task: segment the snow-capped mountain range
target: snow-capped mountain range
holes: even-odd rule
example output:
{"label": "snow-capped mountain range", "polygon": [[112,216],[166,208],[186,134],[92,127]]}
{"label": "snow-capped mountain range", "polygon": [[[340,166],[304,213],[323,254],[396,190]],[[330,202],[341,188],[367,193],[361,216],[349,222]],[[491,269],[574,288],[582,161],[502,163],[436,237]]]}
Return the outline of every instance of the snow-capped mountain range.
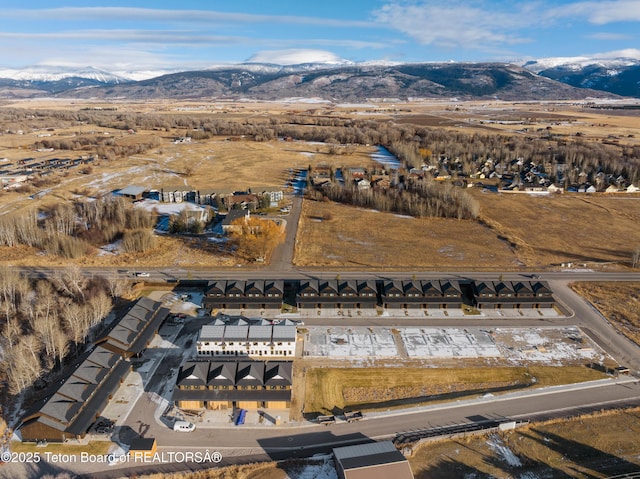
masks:
{"label": "snow-capped mountain range", "polygon": [[43,82],[56,82],[71,78],[81,78],[96,81],[102,83],[120,83],[130,81],[139,81],[155,77],[160,75],[177,71],[162,70],[150,71],[108,71],[94,67],[79,68],[71,67],[49,66],[29,66],[27,67],[18,69],[14,68],[0,68],[0,78],[18,81]]}
{"label": "snow-capped mountain range", "polygon": [[578,71],[582,70],[588,67],[599,67],[614,71],[628,67],[636,66],[640,65],[640,59],[626,57],[603,59],[588,57],[557,57],[555,58],[549,58],[527,61],[520,65],[538,74],[546,70],[557,68],[562,68],[567,70]]}
{"label": "snow-capped mountain range", "polygon": [[[506,66],[515,65],[535,74],[579,88],[588,88],[626,96],[640,97],[640,50],[627,50],[619,52],[620,56],[566,57],[536,59],[517,62],[502,63]],[[146,82],[172,74],[188,74],[193,73],[179,70],[117,70],[109,71],[94,67],[79,68],[47,66],[43,65],[20,68],[0,68],[0,96],[20,97],[39,96],[50,94],[64,94],[75,90],[108,85],[119,85],[140,82]],[[240,71],[265,76],[303,75],[326,70],[349,70],[349,75],[353,76],[361,68],[363,72],[373,69],[393,69],[403,65],[409,68],[420,65],[433,65],[433,63],[409,64],[381,61],[356,63],[340,59],[293,64],[280,64],[257,61],[237,64],[213,65],[197,71],[215,74],[225,72]],[[472,65],[466,62],[446,62],[439,65]]]}

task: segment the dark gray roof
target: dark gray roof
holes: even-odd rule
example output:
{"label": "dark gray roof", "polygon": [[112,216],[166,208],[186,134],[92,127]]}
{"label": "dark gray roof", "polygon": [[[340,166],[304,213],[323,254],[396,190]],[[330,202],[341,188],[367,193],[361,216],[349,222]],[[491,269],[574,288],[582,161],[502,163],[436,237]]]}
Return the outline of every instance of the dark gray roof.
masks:
{"label": "dark gray roof", "polygon": [[85,401],[94,391],[97,387],[97,385],[92,383],[87,383],[72,376],[61,386],[57,393],[61,395],[77,401]]}
{"label": "dark gray roof", "polygon": [[40,413],[46,415],[63,424],[68,424],[78,412],[82,406],[82,402],[76,401],[56,393],[46,402],[46,404],[41,408]]}
{"label": "dark gray roof", "polygon": [[[383,465],[397,463],[408,463],[405,457],[396,448],[391,441],[385,441],[335,448],[333,451],[336,458],[344,470]],[[411,473],[410,468],[407,467],[409,474]],[[372,477],[379,477],[374,475],[372,471]],[[398,479],[402,477],[393,476]],[[411,475],[404,477],[414,477]]]}
{"label": "dark gray roof", "polygon": [[202,386],[206,386],[208,380],[209,362],[199,362],[195,361],[193,362],[187,362],[183,364],[178,373],[177,385],[189,386],[193,386],[197,385]]}
{"label": "dark gray roof", "polygon": [[239,362],[237,367],[236,376],[236,385],[245,386],[262,386],[264,381],[265,364],[262,362]]}
{"label": "dark gray roof", "polygon": [[[73,373],[52,396],[45,400],[44,405],[28,414],[25,423],[33,417],[37,421],[59,430],[77,435],[84,434],[104,408],[109,398],[119,386],[121,380],[129,369],[130,363],[118,355],[98,346],[77,368]],[[90,360],[100,356],[106,358],[112,354],[116,361],[107,360],[108,366],[101,367]]]}
{"label": "dark gray roof", "polygon": [[209,368],[208,385],[217,386],[232,386],[235,384],[235,380],[237,364],[236,362],[211,362]]}
{"label": "dark gray roof", "polygon": [[267,386],[273,386],[292,385],[292,362],[268,362],[265,364],[264,383]]}
{"label": "dark gray roof", "polygon": [[169,309],[161,307],[161,303],[154,301],[147,297],[141,297],[136,302],[122,318],[114,325],[112,329],[102,340],[105,341],[120,350],[135,354],[139,354],[146,346],[161,324],[168,316],[170,312]]}

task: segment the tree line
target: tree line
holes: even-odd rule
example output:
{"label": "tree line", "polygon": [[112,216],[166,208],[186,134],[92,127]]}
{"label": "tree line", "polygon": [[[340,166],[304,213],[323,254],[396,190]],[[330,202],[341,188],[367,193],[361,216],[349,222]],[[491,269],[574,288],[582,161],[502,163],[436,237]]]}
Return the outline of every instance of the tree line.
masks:
{"label": "tree line", "polygon": [[0,371],[10,394],[19,394],[48,373],[62,370],[65,360],[83,352],[85,341],[93,339],[112,309],[114,299],[122,295],[129,286],[116,278],[96,277],[89,279],[76,267],[69,267],[55,273],[47,279],[31,280],[17,271],[1,266],[0,271],[0,340],[2,344],[1,353]]}
{"label": "tree line", "polygon": [[[204,113],[171,115],[128,113],[113,111],[65,111],[43,110],[34,114],[31,110],[8,109],[0,113],[0,124],[41,126],[52,119],[68,125],[88,124],[117,129],[182,130],[184,135],[200,140],[221,136],[243,136],[260,142],[285,137],[306,141],[316,141],[334,144],[384,145],[401,158],[407,168],[418,167],[423,163],[437,165],[441,159],[446,158],[459,164],[460,171],[476,172],[487,159],[503,164],[507,170],[518,170],[517,159],[523,159],[539,166],[538,171],[545,171],[553,181],[557,180],[555,165],[565,165],[571,182],[581,173],[587,174],[590,182],[597,173],[626,177],[627,182],[636,183],[640,178],[640,147],[616,144],[612,142],[589,142],[580,137],[569,137],[555,134],[551,127],[542,131],[513,134],[495,134],[465,133],[407,123],[400,124],[373,120],[293,114],[275,117],[235,120],[222,118]],[[133,154],[122,145],[109,145],[110,139],[97,147],[115,149],[99,153],[104,156]],[[116,148],[125,148],[121,151],[114,153]],[[144,148],[154,147],[151,143]]]}
{"label": "tree line", "polygon": [[79,258],[89,253],[94,248],[119,240],[121,251],[125,253],[146,251],[155,247],[156,241],[152,231],[155,221],[154,214],[146,210],[131,208],[122,197],[105,197],[90,201],[76,201],[69,203],[60,203],[39,211],[34,209],[18,214],[0,216],[0,246],[24,245],[38,248],[51,255],[69,259]]}
{"label": "tree line", "polygon": [[340,203],[374,209],[385,212],[391,212],[418,217],[431,217],[465,219],[476,219],[480,210],[477,201],[464,191],[449,184],[440,184],[433,181],[426,180],[418,182],[408,182],[401,188],[377,189],[359,189],[355,183],[348,182],[343,186],[333,180],[329,185],[307,190],[306,195],[308,199],[319,200],[326,199]]}

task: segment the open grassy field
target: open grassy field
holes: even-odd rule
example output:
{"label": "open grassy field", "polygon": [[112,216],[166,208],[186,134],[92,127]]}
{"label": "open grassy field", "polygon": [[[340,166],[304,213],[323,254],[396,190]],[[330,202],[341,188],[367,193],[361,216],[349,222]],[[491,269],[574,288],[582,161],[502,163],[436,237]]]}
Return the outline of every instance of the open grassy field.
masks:
{"label": "open grassy field", "polygon": [[565,366],[561,367],[541,366],[518,367],[419,368],[404,367],[401,375],[393,368],[307,368],[306,376],[304,414],[338,413],[346,409],[355,408],[360,409],[395,408],[410,405],[423,404],[439,400],[464,397],[470,397],[491,392],[495,393],[529,387],[540,387],[599,379],[605,376],[601,373],[582,366]]}
{"label": "open grassy field", "polygon": [[310,201],[305,200],[299,226],[294,259],[294,263],[300,266],[393,268],[406,269],[438,268],[514,269],[520,264],[509,246],[488,228],[474,221],[439,219],[419,219],[336,204]]}
{"label": "open grassy field", "polygon": [[601,110],[584,107],[573,102],[533,102],[521,103],[474,101],[457,103],[436,101],[425,103],[409,103],[394,117],[398,123],[410,123],[447,129],[452,131],[475,132],[486,134],[521,135],[534,134],[540,131],[569,139],[575,138],[577,133],[583,141],[597,142],[610,141],[621,144],[632,145],[640,145],[640,137],[636,134],[640,126],[640,115],[637,111]]}
{"label": "open grassy field", "polygon": [[500,194],[473,192],[481,207],[481,221],[445,219],[417,219],[330,203],[304,201],[294,262],[301,266],[400,268],[410,268],[507,270],[522,268],[545,268],[569,262],[594,266],[605,263],[629,265],[633,251],[640,243],[640,197],[628,197],[556,195]]}
{"label": "open grassy field", "polygon": [[515,246],[517,256],[528,267],[541,268],[566,262],[595,264],[609,262],[630,265],[633,250],[640,244],[640,196],[596,196],[574,195],[485,194],[474,192],[481,205],[481,219],[492,228],[496,234],[504,237]]}
{"label": "open grassy field", "polygon": [[466,477],[480,479],[499,477],[543,478],[547,479],[566,478],[597,479],[615,476],[640,470],[640,451],[637,439],[640,435],[640,409],[600,413],[564,421],[531,424],[513,431],[490,435],[471,436],[459,439],[445,440],[423,444],[409,460],[416,479],[447,479],[455,477]]}
{"label": "open grassy field", "polygon": [[640,283],[636,282],[597,283],[593,282],[579,282],[571,285],[574,290],[593,304],[609,321],[612,325],[637,344],[640,345]]}
{"label": "open grassy field", "polygon": [[133,270],[148,267],[159,267],[174,266],[186,269],[209,266],[234,266],[237,259],[227,252],[222,252],[216,244],[196,238],[160,236],[157,240],[157,247],[142,253],[114,254],[106,253],[101,250],[96,250],[87,256],[74,260],[40,254],[38,249],[25,246],[16,246],[12,247],[0,246],[0,263],[21,266],[37,265],[42,266],[66,266],[70,264],[76,264],[82,266],[120,266],[129,268]]}

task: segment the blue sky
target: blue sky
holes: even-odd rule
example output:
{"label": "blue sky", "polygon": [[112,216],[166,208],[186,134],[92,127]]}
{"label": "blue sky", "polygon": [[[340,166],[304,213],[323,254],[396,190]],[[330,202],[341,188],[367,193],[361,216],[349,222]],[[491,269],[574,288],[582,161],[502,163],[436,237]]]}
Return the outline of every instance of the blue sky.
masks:
{"label": "blue sky", "polygon": [[0,67],[19,67],[34,65],[93,66],[109,70],[180,69],[204,68],[218,64],[251,61],[268,61],[278,63],[341,59],[357,62],[380,60],[404,62],[509,60],[548,57],[566,57],[625,53],[640,59],[640,0],[612,0],[596,1],[552,0],[513,1],[499,0],[324,0],[320,2],[304,0],[239,0],[235,2],[212,0],[149,1],[133,0],[122,2],[35,0],[24,2],[0,0]]}

